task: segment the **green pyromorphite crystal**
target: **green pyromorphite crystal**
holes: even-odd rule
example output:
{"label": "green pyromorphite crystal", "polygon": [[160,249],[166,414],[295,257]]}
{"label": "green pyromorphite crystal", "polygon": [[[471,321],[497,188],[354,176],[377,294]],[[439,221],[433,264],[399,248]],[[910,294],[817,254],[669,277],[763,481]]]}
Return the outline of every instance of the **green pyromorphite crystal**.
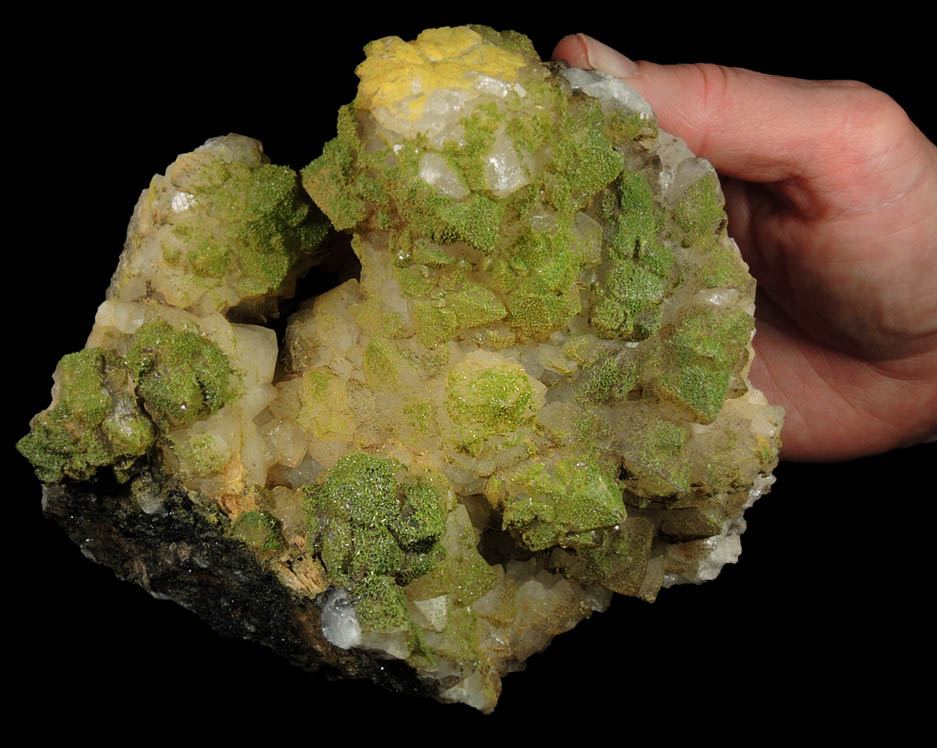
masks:
{"label": "green pyromorphite crystal", "polygon": [[16,448],[33,463],[39,479],[50,484],[60,482],[66,477],[80,480],[90,478],[100,466],[114,465],[116,469],[127,465],[145,453],[155,440],[156,429],[140,407],[133,393],[133,384],[130,373],[122,363],[109,358],[103,350],[91,348],[62,357],[56,371],[59,393],[58,402],[32,420],[30,433],[19,441]]}
{"label": "green pyromorphite crystal", "polygon": [[290,293],[296,276],[320,259],[316,252],[329,230],[328,222],[303,194],[296,173],[290,168],[269,163],[258,142],[242,136],[232,135],[211,140],[196,151],[180,156],[163,175],[154,176],[132,225],[124,258],[112,284],[111,294],[123,300],[158,297],[168,304],[201,314],[241,305],[248,314],[275,314],[277,308],[268,301]]}
{"label": "green pyromorphite crystal", "polygon": [[227,359],[217,346],[191,331],[177,330],[164,321],[144,324],[135,334],[125,361],[137,385],[137,390],[147,410],[158,424],[188,425],[194,422],[200,415],[217,411],[232,397],[231,382],[231,370]]}
{"label": "green pyromorphite crystal", "polygon": [[445,529],[445,516],[439,491],[430,483],[411,479],[401,465],[364,453],[343,457],[328,473],[323,483],[304,486],[308,546],[320,555],[331,583],[350,591],[358,601],[358,618],[364,630],[391,631],[410,626],[402,587],[431,570],[446,555],[439,541]]}
{"label": "green pyromorphite crystal", "polygon": [[217,411],[234,396],[231,367],[226,357],[216,345],[192,331],[177,330],[162,320],[145,324],[123,341],[124,355],[98,348],[91,348],[63,357],[57,368],[58,398],[51,408],[39,414],[33,421],[30,433],[16,446],[34,465],[41,480],[55,483],[67,478],[81,480],[90,478],[98,468],[113,465],[118,476],[153,445],[158,435],[173,426],[190,425],[200,417]]}
{"label": "green pyromorphite crystal", "polygon": [[542,462],[516,469],[491,481],[486,488],[487,495],[503,502],[503,527],[513,532],[525,547],[535,551],[557,546],[591,546],[594,542],[590,531],[619,524],[627,516],[621,497],[621,488],[614,479],[604,475],[595,463],[573,457],[562,458],[549,470]]}

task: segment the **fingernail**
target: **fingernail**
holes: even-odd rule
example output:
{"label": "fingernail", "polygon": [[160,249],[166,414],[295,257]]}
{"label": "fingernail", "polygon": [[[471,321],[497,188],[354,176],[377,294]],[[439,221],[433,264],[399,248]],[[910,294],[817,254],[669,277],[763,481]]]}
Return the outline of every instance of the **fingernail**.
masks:
{"label": "fingernail", "polygon": [[576,36],[581,40],[585,48],[586,57],[591,67],[616,77],[627,78],[636,75],[638,71],[638,65],[633,61],[610,47],[587,35],[581,33]]}

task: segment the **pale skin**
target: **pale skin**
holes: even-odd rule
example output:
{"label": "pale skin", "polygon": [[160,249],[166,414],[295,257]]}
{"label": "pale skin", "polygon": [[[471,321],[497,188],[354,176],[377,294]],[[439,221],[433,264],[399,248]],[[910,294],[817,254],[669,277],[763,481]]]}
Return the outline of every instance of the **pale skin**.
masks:
{"label": "pale skin", "polygon": [[586,35],[565,36],[554,50],[554,58],[619,77],[649,100],[663,129],[682,138],[695,153],[710,160],[722,177],[730,230],[759,284],[751,381],[774,403],[786,406],[782,456],[794,460],[842,460],[937,439],[937,149],[888,95],[855,81],[807,81],[706,64],[662,66],[643,61],[636,63]]}

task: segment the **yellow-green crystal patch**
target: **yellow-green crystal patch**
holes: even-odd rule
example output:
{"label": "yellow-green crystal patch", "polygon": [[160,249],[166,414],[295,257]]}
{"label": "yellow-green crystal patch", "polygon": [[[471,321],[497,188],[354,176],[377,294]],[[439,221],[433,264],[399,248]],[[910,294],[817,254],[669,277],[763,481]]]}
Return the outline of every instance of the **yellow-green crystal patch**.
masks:
{"label": "yellow-green crystal patch", "polygon": [[30,433],[18,442],[17,448],[33,465],[40,479],[54,484],[65,479],[85,480],[93,476],[98,468],[113,465],[118,474],[138,457],[145,454],[156,438],[156,429],[139,407],[132,390],[132,382],[120,359],[109,356],[101,349],[92,348],[64,356],[57,367],[58,399],[56,405],[33,418]]}
{"label": "yellow-green crystal patch", "polygon": [[590,531],[614,526],[623,521],[626,515],[619,486],[601,471],[596,463],[587,458],[569,457],[560,460],[550,469],[538,462],[490,480],[486,489],[486,495],[492,503],[501,504],[503,513],[503,528],[509,530],[532,552],[555,547],[590,545],[594,542]]}
{"label": "yellow-green crystal patch", "polygon": [[495,435],[509,433],[535,418],[533,389],[526,374],[521,367],[508,365],[482,368],[471,362],[454,367],[448,375],[446,407],[451,418],[461,431],[464,445],[469,446]]}
{"label": "yellow-green crystal patch", "polygon": [[144,402],[144,406],[157,423],[175,426],[192,424],[200,415],[217,411],[234,395],[231,380],[232,373],[226,357],[214,343],[191,331],[175,329],[165,322],[159,321],[143,325],[134,335],[126,361],[137,384],[137,390]]}
{"label": "yellow-green crystal patch", "polygon": [[357,618],[365,630],[392,631],[410,625],[401,588],[416,577],[428,572],[442,556],[438,543],[446,527],[440,493],[431,483],[412,479],[399,464],[363,452],[343,457],[327,474],[323,482],[303,487],[307,523],[307,546],[321,556],[331,583],[348,590],[357,600]]}

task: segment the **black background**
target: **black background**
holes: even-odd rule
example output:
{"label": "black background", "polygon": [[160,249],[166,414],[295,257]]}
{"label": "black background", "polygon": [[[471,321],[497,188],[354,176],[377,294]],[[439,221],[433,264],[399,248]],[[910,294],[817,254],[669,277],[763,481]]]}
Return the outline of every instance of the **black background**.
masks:
{"label": "black background", "polygon": [[[158,601],[88,561],[40,511],[38,485],[25,461],[9,447],[8,534],[18,550],[7,555],[7,617],[15,630],[7,639],[16,702],[41,707],[46,734],[96,735],[128,729],[283,739],[301,734],[314,742],[330,720],[353,738],[371,726],[422,741],[427,724],[443,720],[454,726],[531,729],[547,720],[558,729],[587,719],[613,725],[625,720],[665,737],[685,730],[712,735],[756,725],[761,732],[812,726],[834,734],[860,727],[905,729],[925,696],[909,684],[909,672],[927,677],[930,629],[922,607],[932,588],[930,505],[936,494],[924,471],[937,452],[931,445],[836,465],[782,464],[775,490],[750,510],[742,560],[706,586],[664,590],[654,606],[622,598],[530,660],[526,672],[506,677],[498,712],[487,718],[467,708],[390,695],[366,683],[332,683],[294,669],[257,645],[221,639],[192,614],[169,602]],[[316,14],[265,7],[200,14],[164,6],[142,14],[35,18],[9,29],[30,51],[9,61],[10,153],[8,225],[27,226],[27,238],[7,238],[8,251],[23,259],[8,266],[16,303],[10,314],[15,342],[14,386],[6,385],[8,445],[26,433],[28,418],[48,404],[52,370],[59,356],[82,347],[120,251],[127,221],[140,191],[179,154],[218,134],[237,132],[260,139],[274,162],[302,168],[334,133],[336,107],[353,99],[363,43],[391,33],[412,39],[423,27],[479,22],[529,33],[543,57],[565,33],[588,32],[637,59],[671,62],[709,61],[812,79],[858,78],[890,93],[934,141],[932,50],[919,23],[898,17],[818,19],[790,8],[760,10],[758,18],[713,9],[683,19],[667,9],[573,14],[556,21],[503,10],[417,14],[318,8]],[[597,728],[582,728],[582,739],[598,739]]]}

